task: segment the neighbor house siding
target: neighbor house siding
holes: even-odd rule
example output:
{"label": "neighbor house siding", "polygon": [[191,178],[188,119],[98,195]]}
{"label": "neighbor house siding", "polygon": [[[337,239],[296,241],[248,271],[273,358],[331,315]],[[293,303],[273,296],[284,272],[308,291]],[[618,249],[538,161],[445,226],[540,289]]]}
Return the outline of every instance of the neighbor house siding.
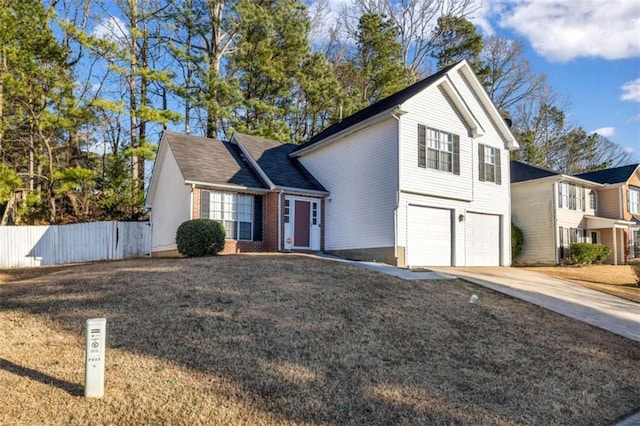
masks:
{"label": "neighbor house siding", "polygon": [[190,219],[191,193],[190,187],[184,183],[184,179],[168,144],[163,144],[160,151],[155,167],[160,173],[156,187],[162,189],[156,191],[150,216],[152,224],[152,252],[172,251],[177,249],[175,238],[178,226],[183,222]]}
{"label": "neighbor house siding", "polygon": [[512,220],[515,225],[522,230],[524,241],[522,249],[518,257],[514,259],[514,263],[529,264],[554,264],[556,260],[555,255],[556,251],[555,234],[558,230],[554,225],[554,192],[556,187],[553,182],[547,181],[543,182],[533,182],[514,185],[511,192],[512,214]]}
{"label": "neighbor house siding", "polygon": [[324,246],[326,251],[383,247],[393,247],[395,242],[393,220],[398,185],[397,148],[397,122],[391,116],[382,122],[368,127],[300,157],[301,162],[331,194],[329,199],[324,203]]}
{"label": "neighbor house siding", "polygon": [[597,194],[598,210],[598,215],[604,217],[617,219],[621,218],[620,211],[621,202],[620,195],[620,187],[615,187],[613,188],[609,188],[598,190]]}

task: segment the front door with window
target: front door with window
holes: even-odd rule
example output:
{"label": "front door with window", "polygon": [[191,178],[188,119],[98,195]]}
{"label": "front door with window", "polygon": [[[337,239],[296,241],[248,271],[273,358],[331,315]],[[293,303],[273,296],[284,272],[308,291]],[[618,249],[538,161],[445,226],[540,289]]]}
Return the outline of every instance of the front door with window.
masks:
{"label": "front door with window", "polygon": [[320,200],[311,198],[295,197],[285,197],[284,216],[284,246],[286,250],[296,249],[307,250],[320,250]]}

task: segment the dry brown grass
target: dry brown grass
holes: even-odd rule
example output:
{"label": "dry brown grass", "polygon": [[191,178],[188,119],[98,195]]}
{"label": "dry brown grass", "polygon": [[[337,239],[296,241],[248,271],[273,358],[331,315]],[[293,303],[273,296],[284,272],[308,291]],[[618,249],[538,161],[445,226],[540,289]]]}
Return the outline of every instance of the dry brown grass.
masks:
{"label": "dry brown grass", "polygon": [[539,267],[532,267],[524,268],[559,278],[574,282],[585,287],[593,289],[629,300],[640,304],[640,288],[636,284],[636,277],[630,265],[585,265],[583,266],[561,266]]}
{"label": "dry brown grass", "polygon": [[[226,256],[202,259],[152,259],[85,265],[24,281],[0,284],[0,424],[318,424],[607,424],[640,408],[640,344],[462,281],[407,282],[343,264],[298,256]],[[82,398],[84,321],[91,316],[108,318],[106,389],[103,400]],[[479,294],[480,304],[468,304],[470,293]]]}

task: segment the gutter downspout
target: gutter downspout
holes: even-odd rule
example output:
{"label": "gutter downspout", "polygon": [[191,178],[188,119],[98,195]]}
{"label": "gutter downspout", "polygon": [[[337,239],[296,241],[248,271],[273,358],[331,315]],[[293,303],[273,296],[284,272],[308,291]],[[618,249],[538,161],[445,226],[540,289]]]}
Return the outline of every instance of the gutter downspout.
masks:
{"label": "gutter downspout", "polygon": [[[407,112],[401,110],[399,104],[398,107],[393,111],[392,116],[397,122],[397,141],[396,145],[397,151],[397,180],[398,186],[396,190],[396,203],[393,211],[394,229],[394,257],[396,258],[396,262],[398,265],[398,238],[398,213],[400,200],[401,178],[401,151],[400,147],[401,143],[401,134],[400,117]],[[402,259],[402,265],[405,266],[405,259]]]}
{"label": "gutter downspout", "polygon": [[191,184],[191,188],[190,205],[190,220],[193,220],[193,212],[194,198],[193,200],[194,194],[195,184]]}
{"label": "gutter downspout", "polygon": [[282,247],[281,241],[282,243],[281,227],[282,229],[281,223],[282,223],[281,219],[281,215],[282,197],[283,192],[281,189],[278,193],[277,199],[278,205],[277,212],[278,210],[277,218],[278,222],[277,229],[278,236],[277,234],[277,248],[278,252],[282,251]]}
{"label": "gutter downspout", "polygon": [[552,185],[552,216],[553,230],[554,252],[554,259],[556,265],[560,263],[559,255],[558,238],[558,234],[557,213],[556,211],[557,207],[557,203],[556,198],[558,191],[558,187],[557,189],[558,182],[554,182]]}

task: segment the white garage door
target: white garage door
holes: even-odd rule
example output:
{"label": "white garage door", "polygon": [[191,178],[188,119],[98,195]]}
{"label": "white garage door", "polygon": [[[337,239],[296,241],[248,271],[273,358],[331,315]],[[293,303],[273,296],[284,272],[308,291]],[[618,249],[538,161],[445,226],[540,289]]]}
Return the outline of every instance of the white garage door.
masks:
{"label": "white garage door", "polygon": [[440,209],[417,206],[409,206],[408,211],[408,223],[407,262],[409,266],[451,266],[452,249],[451,218],[451,210],[445,209]]}
{"label": "white garage door", "polygon": [[487,215],[483,214],[467,213],[466,218],[466,262],[467,266],[500,266],[500,218],[496,215]]}

